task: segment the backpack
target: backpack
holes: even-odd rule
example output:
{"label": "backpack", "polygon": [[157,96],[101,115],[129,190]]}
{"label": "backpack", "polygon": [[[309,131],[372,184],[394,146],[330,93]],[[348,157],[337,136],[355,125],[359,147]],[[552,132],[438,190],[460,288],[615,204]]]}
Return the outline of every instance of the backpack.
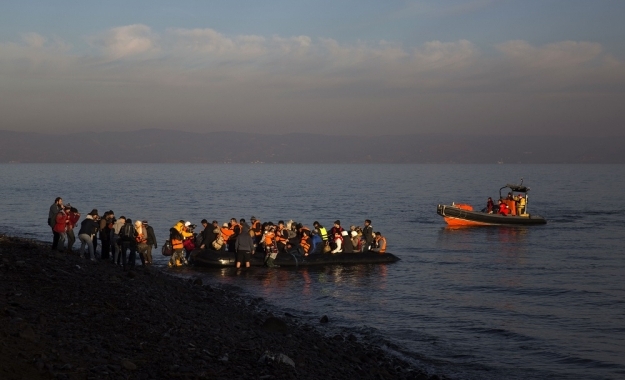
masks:
{"label": "backpack", "polygon": [[135,233],[134,226],[130,223],[125,223],[120,230],[119,237],[120,235],[121,240],[126,241],[132,241],[134,238],[134,231]]}

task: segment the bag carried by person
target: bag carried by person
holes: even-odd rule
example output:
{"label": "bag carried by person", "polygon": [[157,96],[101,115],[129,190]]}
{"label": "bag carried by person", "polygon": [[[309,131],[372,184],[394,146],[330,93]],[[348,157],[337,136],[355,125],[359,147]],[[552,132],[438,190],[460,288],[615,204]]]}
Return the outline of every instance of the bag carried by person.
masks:
{"label": "bag carried by person", "polygon": [[166,240],[166,241],[162,248],[162,255],[167,256],[172,256],[173,254],[173,247],[170,240]]}
{"label": "bag carried by person", "polygon": [[195,247],[194,239],[192,238],[188,238],[183,241],[183,245],[186,250],[189,251],[189,252],[194,250],[196,246]]}
{"label": "bag carried by person", "polygon": [[224,241],[222,236],[220,235],[217,239],[212,242],[212,246],[215,250],[219,250],[222,248]]}

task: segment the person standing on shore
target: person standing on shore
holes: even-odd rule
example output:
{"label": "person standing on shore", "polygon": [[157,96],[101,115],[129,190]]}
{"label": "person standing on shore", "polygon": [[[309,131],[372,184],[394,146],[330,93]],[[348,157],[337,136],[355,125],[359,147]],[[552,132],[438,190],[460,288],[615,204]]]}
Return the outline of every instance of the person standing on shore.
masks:
{"label": "person standing on shore", "polygon": [[66,233],[68,221],[68,216],[64,208],[61,208],[56,215],[55,220],[54,230],[59,236],[57,241],[56,248],[59,252],[63,252],[64,248],[64,244],[66,240]]}
{"label": "person standing on shore", "polygon": [[[138,220],[135,223],[135,232],[134,236],[135,238],[136,250],[139,254],[142,266],[146,266],[146,255],[148,247],[147,242],[147,231],[144,227],[142,222]],[[130,268],[134,269],[135,264],[135,260],[129,260]]]}
{"label": "person standing on shore", "polygon": [[52,230],[53,234],[53,238],[52,249],[53,250],[57,249],[58,242],[60,237],[59,233],[54,230],[56,223],[56,217],[58,213],[63,207],[63,201],[61,197],[57,197],[52,205],[50,206],[48,220],[48,224]]}
{"label": "person standing on shore", "polygon": [[154,229],[149,225],[147,220],[143,220],[145,221],[142,221],[144,227],[145,227],[147,234],[147,245],[148,245],[145,256],[146,255],[145,259],[147,264],[150,265],[153,263],[152,254],[152,247],[157,250],[157,240],[155,236]]}
{"label": "person standing on shore", "polygon": [[67,232],[68,243],[67,247],[68,253],[73,253],[73,246],[76,240],[75,234],[74,233],[74,229],[77,223],[81,216],[77,209],[73,207],[69,204],[65,207],[69,207],[68,218]]}
{"label": "person standing on shore", "polygon": [[[81,246],[78,254],[82,257],[84,256],[87,260],[95,261],[95,251],[93,243],[93,236],[96,234],[98,227],[97,223],[94,219],[93,215],[90,212],[82,222],[78,237],[81,242]],[[85,245],[88,249],[88,254],[85,254]]]}
{"label": "person standing on shore", "polygon": [[112,254],[113,258],[113,263],[117,265],[121,265],[120,256],[121,258],[121,240],[119,235],[122,227],[125,225],[126,220],[125,216],[121,216],[113,225],[112,236],[113,250]]}
{"label": "person standing on shore", "polygon": [[101,257],[103,260],[109,258],[111,242],[110,241],[111,238],[110,227],[114,218],[114,213],[111,211],[106,211],[103,216],[103,217],[99,222],[99,232],[101,244]]}
{"label": "person standing on shore", "polygon": [[[130,261],[135,259],[136,254],[135,247],[135,243],[134,239],[135,231],[132,220],[129,218],[127,218],[119,233],[120,237],[121,255],[121,259],[124,272],[128,269],[128,265]],[[127,262],[126,252],[130,250],[129,256]],[[134,261],[132,265],[134,269]]]}

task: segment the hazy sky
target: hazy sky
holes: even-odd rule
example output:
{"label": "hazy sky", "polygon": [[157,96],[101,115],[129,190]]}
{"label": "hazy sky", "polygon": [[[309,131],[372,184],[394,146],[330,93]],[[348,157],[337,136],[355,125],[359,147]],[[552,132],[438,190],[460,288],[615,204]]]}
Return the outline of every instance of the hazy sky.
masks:
{"label": "hazy sky", "polygon": [[451,0],[419,1],[341,0],[263,1],[254,0],[48,1],[21,0],[3,2],[0,21],[0,130],[63,132],[155,128],[200,131],[228,130],[270,133],[302,132],[367,135],[448,132],[472,134],[625,135],[625,0]]}

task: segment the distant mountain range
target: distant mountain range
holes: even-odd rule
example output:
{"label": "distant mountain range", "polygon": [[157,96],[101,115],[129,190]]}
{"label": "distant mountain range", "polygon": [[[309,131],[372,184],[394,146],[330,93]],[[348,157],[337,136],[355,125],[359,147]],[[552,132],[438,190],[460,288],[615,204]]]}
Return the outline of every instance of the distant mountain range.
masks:
{"label": "distant mountain range", "polygon": [[151,129],[146,130],[119,132],[86,132],[67,134],[54,134],[0,131],[0,162],[39,163],[468,163],[493,163],[502,162],[506,164],[557,163],[625,163],[625,137],[558,137],[438,135],[334,136],[298,133],[274,135],[232,132],[198,133]]}

